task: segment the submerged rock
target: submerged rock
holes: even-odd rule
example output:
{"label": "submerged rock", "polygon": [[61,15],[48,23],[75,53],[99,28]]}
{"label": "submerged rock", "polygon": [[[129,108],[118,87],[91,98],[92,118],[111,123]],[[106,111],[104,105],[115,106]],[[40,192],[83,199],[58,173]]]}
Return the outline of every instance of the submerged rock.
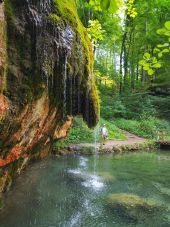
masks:
{"label": "submerged rock", "polygon": [[99,172],[98,175],[102,177],[105,181],[110,182],[116,181],[116,177],[110,173],[108,172]]}
{"label": "submerged rock", "polygon": [[121,194],[110,194],[107,199],[108,203],[110,208],[120,216],[126,217],[137,220],[142,220],[140,219],[145,218],[149,215],[151,215],[155,214],[155,212],[159,211],[163,208],[158,204],[157,204],[154,202],[153,201],[142,198],[136,195],[123,193],[119,193]]}
{"label": "submerged rock", "polygon": [[31,158],[44,157],[48,155],[52,148],[52,140],[66,136],[66,132],[71,125],[70,120],[74,115],[82,115],[87,124],[92,128],[97,123],[99,116],[99,107],[98,100],[93,73],[93,58],[92,47],[85,30],[78,17],[75,1],[73,0],[6,0],[0,3],[0,26],[2,23],[3,33],[0,29],[0,81],[1,85],[0,98],[0,142],[0,176],[4,176],[8,172],[15,172],[27,163]]}

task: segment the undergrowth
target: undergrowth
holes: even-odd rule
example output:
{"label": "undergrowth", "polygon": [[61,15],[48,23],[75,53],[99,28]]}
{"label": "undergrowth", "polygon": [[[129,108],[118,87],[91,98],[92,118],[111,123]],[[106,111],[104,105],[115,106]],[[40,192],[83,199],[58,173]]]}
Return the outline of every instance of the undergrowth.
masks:
{"label": "undergrowth", "polygon": [[[120,128],[135,134],[142,137],[150,139],[157,139],[157,138],[159,131],[164,130],[166,130],[170,132],[170,124],[168,121],[152,117],[151,116],[146,118],[141,118],[137,120],[129,120],[121,118],[119,118],[115,119],[115,122],[116,126]],[[169,138],[168,136],[167,139]]]}
{"label": "undergrowth", "polygon": [[65,147],[66,145],[71,144],[90,143],[94,143],[95,139],[95,134],[98,142],[100,139],[100,135],[99,131],[101,126],[104,124],[106,124],[107,129],[108,127],[109,135],[109,139],[112,140],[125,140],[126,138],[126,137],[122,131],[115,126],[114,121],[109,121],[102,119],[101,118],[95,129],[89,129],[82,119],[77,117],[78,118],[75,118],[73,122],[73,126],[70,129],[67,138],[59,141],[55,141],[54,144],[54,149],[57,150],[58,150]]}

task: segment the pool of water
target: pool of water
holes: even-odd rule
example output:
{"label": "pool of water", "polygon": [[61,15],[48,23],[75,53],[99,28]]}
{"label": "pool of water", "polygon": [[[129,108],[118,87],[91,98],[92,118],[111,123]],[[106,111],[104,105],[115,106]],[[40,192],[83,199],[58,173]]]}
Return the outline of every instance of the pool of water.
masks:
{"label": "pool of water", "polygon": [[6,195],[5,208],[0,213],[0,227],[59,227],[76,227],[85,226],[89,227],[122,226],[144,226],[148,227],[153,226],[155,227],[170,226],[170,152],[157,152],[149,153],[143,152],[136,154],[129,154],[121,156],[105,155],[95,156],[75,156],[51,158],[32,164],[18,177],[10,191]]}

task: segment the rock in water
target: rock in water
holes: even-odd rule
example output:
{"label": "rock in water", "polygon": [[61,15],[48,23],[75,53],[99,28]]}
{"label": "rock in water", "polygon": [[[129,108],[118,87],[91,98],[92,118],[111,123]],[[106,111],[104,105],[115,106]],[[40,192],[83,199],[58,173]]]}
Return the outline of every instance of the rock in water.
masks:
{"label": "rock in water", "polygon": [[0,23],[2,29],[0,31],[0,82],[1,86],[0,101],[0,168],[0,182],[4,182],[0,185],[1,192],[10,185],[11,179],[11,175],[18,170],[20,172],[31,158],[44,157],[48,155],[51,149],[53,139],[65,136],[67,131],[71,124],[72,117],[76,115],[82,115],[84,119],[90,127],[94,127],[98,120],[99,109],[98,100],[93,73],[93,56],[91,44],[84,28],[79,19],[77,14],[76,5],[74,0],[8,0],[0,3]]}
{"label": "rock in water", "polygon": [[120,193],[116,194],[110,194],[107,199],[109,206],[113,211],[114,212],[116,212],[119,216],[131,219],[137,221],[142,220],[142,219],[147,217],[147,216],[155,214],[158,210],[162,209],[162,207],[154,202],[140,197],[136,195],[123,193]]}

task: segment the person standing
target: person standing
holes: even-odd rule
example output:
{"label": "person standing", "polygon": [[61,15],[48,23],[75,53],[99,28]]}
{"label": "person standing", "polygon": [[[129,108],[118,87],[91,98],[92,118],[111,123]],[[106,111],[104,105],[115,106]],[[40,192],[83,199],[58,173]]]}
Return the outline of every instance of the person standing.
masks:
{"label": "person standing", "polygon": [[102,139],[102,144],[105,145],[106,140],[108,137],[108,130],[105,124],[102,124],[104,125],[100,128],[100,132]]}

